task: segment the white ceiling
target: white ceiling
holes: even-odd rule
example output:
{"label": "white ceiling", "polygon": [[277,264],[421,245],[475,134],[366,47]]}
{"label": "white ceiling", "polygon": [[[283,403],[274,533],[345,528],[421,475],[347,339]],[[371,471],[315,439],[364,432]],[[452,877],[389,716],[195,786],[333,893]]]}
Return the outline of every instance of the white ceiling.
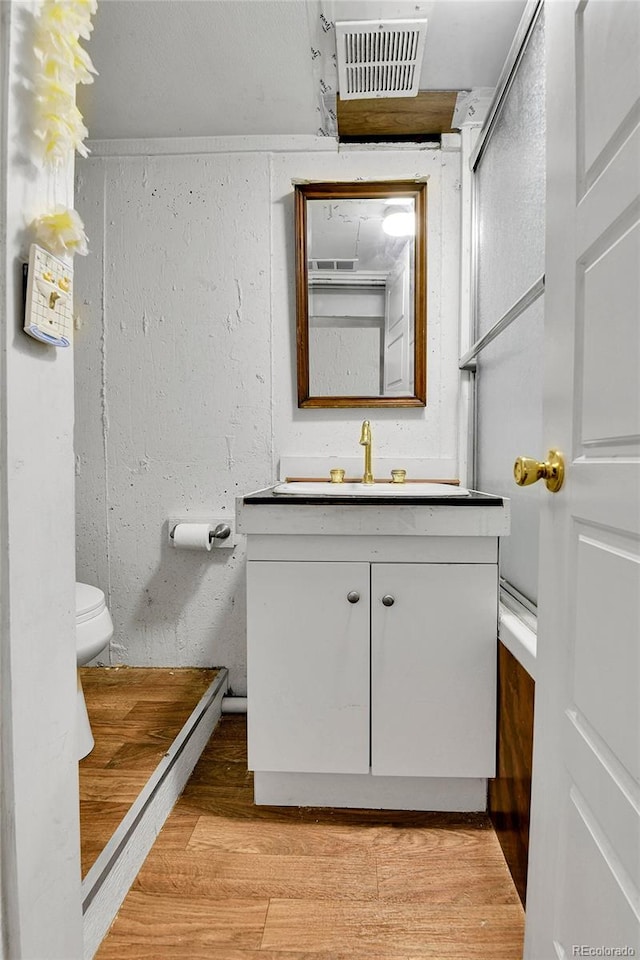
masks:
{"label": "white ceiling", "polygon": [[421,89],[468,89],[495,85],[525,5],[525,0],[324,0],[310,0],[101,0],[88,50],[99,73],[93,86],[79,87],[78,100],[92,139],[266,134],[316,134],[319,124],[319,91],[312,64],[311,48],[320,8],[338,20],[425,17],[429,20]]}
{"label": "white ceiling", "polygon": [[316,199],[307,201],[307,229],[308,257],[315,260],[356,259],[355,271],[368,271],[375,270],[388,273],[397,262],[401,251],[407,242],[407,237],[390,237],[383,230],[384,215],[392,209],[413,209],[413,201],[394,205],[390,201],[369,198],[361,200],[353,199],[333,200],[329,201]]}

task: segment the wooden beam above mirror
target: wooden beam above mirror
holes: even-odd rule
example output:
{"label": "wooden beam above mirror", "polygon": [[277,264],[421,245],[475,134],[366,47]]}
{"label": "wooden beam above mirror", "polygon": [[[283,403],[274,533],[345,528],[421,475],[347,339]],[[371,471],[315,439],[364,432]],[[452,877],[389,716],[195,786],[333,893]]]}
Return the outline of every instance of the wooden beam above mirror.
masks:
{"label": "wooden beam above mirror", "polygon": [[363,138],[425,136],[454,132],[451,127],[458,91],[420,91],[416,97],[341,100],[339,96],[337,102],[338,132],[339,138],[352,137]]}

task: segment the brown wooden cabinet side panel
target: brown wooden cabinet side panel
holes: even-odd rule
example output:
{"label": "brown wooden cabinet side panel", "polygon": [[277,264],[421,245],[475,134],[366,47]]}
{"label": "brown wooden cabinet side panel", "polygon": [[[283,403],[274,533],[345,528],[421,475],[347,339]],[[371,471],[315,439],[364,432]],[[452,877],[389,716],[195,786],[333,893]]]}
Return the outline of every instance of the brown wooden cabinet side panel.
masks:
{"label": "brown wooden cabinet side panel", "polygon": [[501,642],[498,646],[498,700],[497,777],[489,783],[489,812],[522,903],[525,905],[528,856],[533,735],[534,699],[535,684],[532,678]]}

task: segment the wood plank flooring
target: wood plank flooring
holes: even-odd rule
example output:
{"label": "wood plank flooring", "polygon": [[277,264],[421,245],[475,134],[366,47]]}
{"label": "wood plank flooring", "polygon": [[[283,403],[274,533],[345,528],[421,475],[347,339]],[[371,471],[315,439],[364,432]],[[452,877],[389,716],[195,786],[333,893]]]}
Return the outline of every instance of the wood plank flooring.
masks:
{"label": "wood plank flooring", "polygon": [[288,960],[520,960],[525,916],[489,818],[478,814],[440,814],[254,806],[251,776],[246,767],[246,718],[224,715],[96,956],[102,960]]}
{"label": "wood plank flooring", "polygon": [[82,873],[84,877],[151,775],[215,676],[217,670],[184,668],[84,667],[80,671],[88,712],[95,740],[94,751],[79,763],[80,791],[80,820]]}

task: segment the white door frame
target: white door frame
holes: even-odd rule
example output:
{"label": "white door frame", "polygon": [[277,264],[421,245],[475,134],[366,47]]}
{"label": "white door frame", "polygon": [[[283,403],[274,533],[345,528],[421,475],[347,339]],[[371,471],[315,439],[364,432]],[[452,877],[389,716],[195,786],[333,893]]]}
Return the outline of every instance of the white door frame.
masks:
{"label": "white door frame", "polygon": [[29,73],[37,0],[0,0],[0,205],[4,214],[0,234],[0,435],[0,657],[3,665],[0,680],[0,824],[2,907],[0,944],[6,960],[79,960],[83,954],[77,764],[75,736],[76,686],[75,617],[75,531],[73,434],[73,353],[42,345],[23,334],[22,264],[28,253],[30,222],[47,210],[53,196],[66,205],[73,206],[73,160],[62,170],[43,169],[34,162],[23,123],[34,103],[25,78]]}

